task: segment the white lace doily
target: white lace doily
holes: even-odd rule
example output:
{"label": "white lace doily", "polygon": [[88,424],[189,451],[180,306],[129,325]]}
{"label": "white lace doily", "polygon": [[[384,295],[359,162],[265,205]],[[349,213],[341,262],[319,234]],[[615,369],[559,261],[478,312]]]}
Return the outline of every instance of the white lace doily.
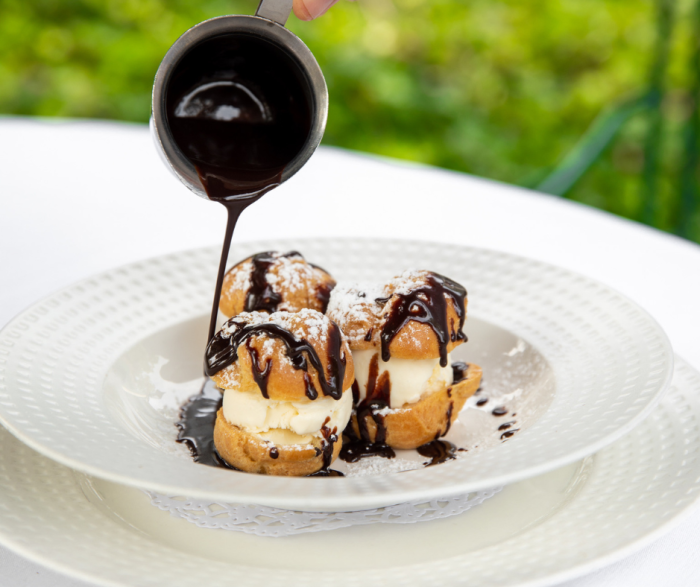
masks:
{"label": "white lace doily", "polygon": [[260,536],[279,537],[302,533],[331,530],[356,525],[379,523],[412,523],[444,518],[462,513],[480,504],[501,491],[502,487],[490,489],[449,498],[409,502],[377,509],[352,512],[324,513],[300,512],[253,505],[242,505],[222,503],[214,503],[174,496],[168,496],[146,491],[153,505],[175,517],[184,519],[200,527],[243,532]]}

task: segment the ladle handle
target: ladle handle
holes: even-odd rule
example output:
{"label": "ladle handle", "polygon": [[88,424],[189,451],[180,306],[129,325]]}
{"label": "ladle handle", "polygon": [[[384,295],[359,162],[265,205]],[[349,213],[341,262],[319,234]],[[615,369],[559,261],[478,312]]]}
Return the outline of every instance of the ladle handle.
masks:
{"label": "ladle handle", "polygon": [[284,26],[292,10],[293,0],[261,0],[256,12],[255,15],[275,22],[283,26]]}

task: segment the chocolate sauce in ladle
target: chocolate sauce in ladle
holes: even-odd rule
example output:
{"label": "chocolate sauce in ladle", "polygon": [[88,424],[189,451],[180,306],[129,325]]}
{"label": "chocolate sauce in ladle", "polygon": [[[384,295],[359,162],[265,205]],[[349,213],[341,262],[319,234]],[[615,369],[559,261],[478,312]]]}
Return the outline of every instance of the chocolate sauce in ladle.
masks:
{"label": "chocolate sauce in ladle", "polygon": [[285,168],[299,153],[308,139],[311,126],[310,98],[301,68],[289,55],[272,43],[251,35],[238,33],[223,35],[204,41],[189,51],[175,67],[167,86],[166,103],[168,126],[175,142],[183,154],[195,167],[209,199],[219,202],[227,208],[228,219],[212,310],[208,341],[214,335],[220,295],[229,250],[235,226],[242,212],[268,191],[279,185]]}

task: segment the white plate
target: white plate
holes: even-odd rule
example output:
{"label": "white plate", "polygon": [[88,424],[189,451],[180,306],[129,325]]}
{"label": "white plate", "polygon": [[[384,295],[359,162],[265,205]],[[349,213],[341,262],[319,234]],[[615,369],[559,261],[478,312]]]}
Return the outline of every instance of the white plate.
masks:
{"label": "white plate", "polygon": [[430,268],[458,280],[469,289],[469,340],[461,352],[484,367],[486,391],[517,413],[519,432],[506,443],[493,442],[497,418],[470,408],[462,415],[460,442],[487,420],[492,428],[470,441],[472,450],[443,465],[395,474],[341,478],[273,478],[212,468],[193,463],[184,446],[174,443],[177,403],[198,389],[207,311],[210,304],[218,252],[209,248],[162,257],[108,272],[53,295],[16,317],[0,335],[0,419],[11,432],[44,455],[93,476],[169,494],[319,511],[364,509],[402,502],[451,495],[511,483],[576,461],[621,438],[648,415],[670,382],[673,356],[666,336],[646,312],[610,288],[560,268],[498,252],[444,244],[404,241],[318,239],[314,240],[238,244],[230,257],[235,260],[264,249],[297,249],[340,279],[384,280],[408,267]]}
{"label": "white plate", "polygon": [[480,506],[456,517],[409,525],[377,524],[282,538],[263,538],[236,532],[204,529],[153,507],[141,491],[96,479],[89,479],[32,451],[4,431],[0,431],[0,542],[24,556],[66,574],[102,585],[193,587],[288,585],[313,585],[320,581],[340,587],[372,585],[430,586],[434,585],[535,586],[551,585],[592,571],[634,552],[671,528],[700,497],[700,374],[678,360],[672,390],[650,416],[632,432],[585,461],[509,486]]}

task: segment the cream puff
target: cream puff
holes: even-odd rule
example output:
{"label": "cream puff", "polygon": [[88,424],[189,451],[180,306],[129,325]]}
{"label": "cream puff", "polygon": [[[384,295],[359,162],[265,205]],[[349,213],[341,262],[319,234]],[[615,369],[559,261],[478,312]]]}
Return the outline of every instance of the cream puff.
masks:
{"label": "cream puff", "polygon": [[477,365],[451,362],[450,352],[467,340],[462,330],[466,316],[467,290],[451,279],[429,271],[407,271],[382,286],[339,285],[332,291],[326,315],[339,326],[348,338],[355,368],[355,380],[353,387],[355,410],[352,417],[352,430],[361,440],[402,449],[414,448],[445,435],[468,399],[478,388],[481,378],[481,370]]}
{"label": "cream puff", "polygon": [[259,312],[244,312],[227,321],[207,347],[205,370],[224,395],[222,406],[217,415],[214,431],[214,441],[217,452],[228,464],[243,471],[276,475],[304,476],[326,469],[337,456],[342,445],[342,433],[349,421],[352,410],[353,359],[346,338],[337,326],[317,310],[304,309],[298,312],[277,312],[270,314]]}
{"label": "cream puff", "polygon": [[301,254],[295,251],[284,253],[270,251],[259,253],[240,262],[231,268],[224,277],[219,307],[220,311],[228,318],[244,312],[261,311],[271,313],[277,311],[295,312],[304,309],[312,309],[325,313],[330,293],[335,284],[333,278],[324,270],[307,262]]}

